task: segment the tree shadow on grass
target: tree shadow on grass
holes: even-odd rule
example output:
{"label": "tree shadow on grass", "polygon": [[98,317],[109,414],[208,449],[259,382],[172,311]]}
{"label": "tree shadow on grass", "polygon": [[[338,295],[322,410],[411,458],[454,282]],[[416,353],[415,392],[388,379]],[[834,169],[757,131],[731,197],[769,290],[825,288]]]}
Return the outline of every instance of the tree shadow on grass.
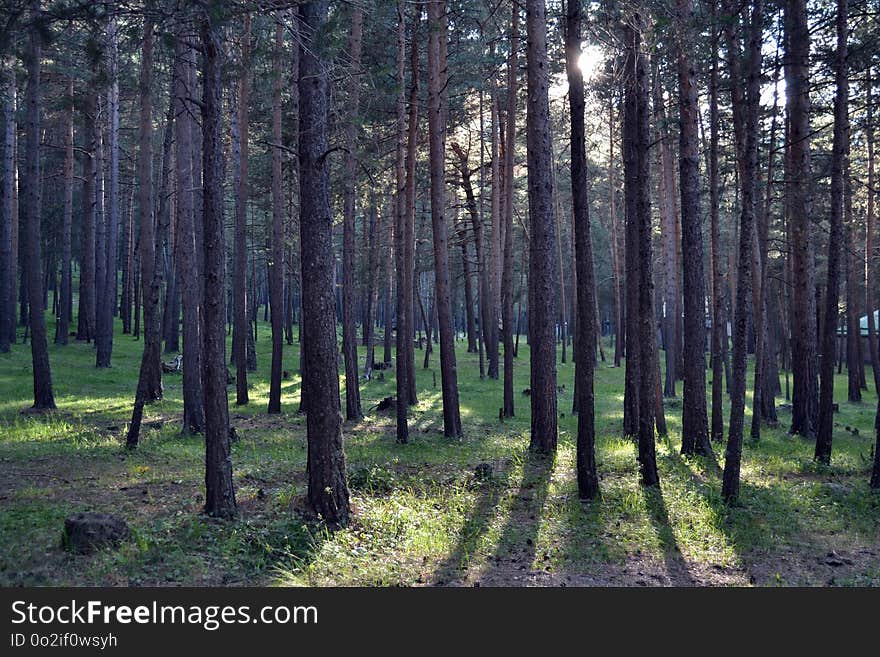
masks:
{"label": "tree shadow on grass", "polygon": [[489,529],[503,495],[508,489],[513,460],[507,459],[493,467],[493,471],[490,476],[481,475],[474,483],[480,489],[472,512],[462,526],[455,546],[447,557],[434,573],[434,584],[443,585],[465,578],[472,559],[477,551],[481,541]]}
{"label": "tree shadow on grass", "polygon": [[664,558],[667,574],[673,586],[694,586],[698,584],[691,574],[686,561],[682,555],[673,531],[663,493],[659,486],[643,488],[643,495],[650,520],[664,553]]}
{"label": "tree shadow on grass", "polygon": [[544,455],[527,450],[525,454],[522,477],[514,498],[511,502],[509,515],[499,538],[495,554],[489,558],[483,578],[488,585],[505,585],[528,584],[527,577],[532,571],[536,556],[537,540],[543,509],[555,463],[555,455]]}

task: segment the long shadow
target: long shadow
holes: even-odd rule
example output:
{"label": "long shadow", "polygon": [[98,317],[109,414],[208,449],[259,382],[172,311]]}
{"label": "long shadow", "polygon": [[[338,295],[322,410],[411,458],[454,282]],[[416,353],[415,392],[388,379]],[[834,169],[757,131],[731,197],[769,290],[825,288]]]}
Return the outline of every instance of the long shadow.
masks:
{"label": "long shadow", "polygon": [[686,561],[683,557],[674,534],[661,488],[657,486],[643,489],[646,507],[653,527],[663,549],[667,574],[673,586],[694,586],[698,584],[691,575]]}
{"label": "long shadow", "polygon": [[537,539],[542,513],[555,463],[555,455],[543,455],[527,450],[525,456],[522,477],[514,499],[504,528],[499,538],[495,553],[489,560],[485,574],[485,578],[490,585],[499,585],[528,584],[526,578],[514,579],[531,572],[536,557]]}
{"label": "long shadow", "polygon": [[482,537],[487,533],[502,496],[508,489],[512,459],[507,459],[497,471],[493,469],[491,476],[484,476],[474,483],[481,488],[473,510],[460,530],[456,544],[450,554],[434,572],[433,581],[435,585],[444,585],[464,578],[470,565],[471,559],[478,548]]}

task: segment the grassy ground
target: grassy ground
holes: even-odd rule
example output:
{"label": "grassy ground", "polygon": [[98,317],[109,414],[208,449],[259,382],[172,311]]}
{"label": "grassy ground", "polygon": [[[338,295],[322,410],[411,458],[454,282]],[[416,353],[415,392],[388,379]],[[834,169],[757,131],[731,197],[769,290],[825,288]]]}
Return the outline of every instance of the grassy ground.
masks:
{"label": "grassy ground", "polygon": [[[229,409],[240,440],[233,445],[233,461],[240,515],[226,524],[203,517],[203,442],[179,435],[181,376],[165,375],[165,400],[146,409],[146,431],[140,449],[129,454],[120,447],[134,398],[141,343],[117,333],[111,370],[96,370],[91,345],[50,346],[58,412],[38,417],[22,413],[32,402],[29,348],[17,345],[11,354],[0,354],[0,585],[514,585],[661,584],[880,585],[880,498],[867,489],[876,396],[867,392],[863,404],[841,403],[835,430],[833,466],[821,468],[812,461],[813,445],[780,429],[766,430],[760,443],[745,449],[741,504],[730,511],[720,502],[720,471],[714,462],[679,457],[680,400],[666,399],[670,438],[657,444],[662,489],[644,491],[638,484],[634,445],[618,436],[622,419],[623,371],[602,365],[597,371],[596,398],[601,502],[580,504],[573,475],[575,419],[570,415],[573,365],[560,364],[560,449],[555,460],[539,460],[528,454],[529,404],[520,391],[528,386],[528,347],[521,343],[516,373],[517,419],[500,424],[501,382],[478,380],[477,358],[459,343],[458,369],[465,439],[452,443],[442,436],[441,398],[432,370],[421,370],[422,353],[417,351],[419,403],[411,413],[411,445],[395,445],[393,418],[370,410],[365,421],[345,426],[346,453],[355,515],[350,527],[331,534],[302,516],[306,449],[303,418],[297,416],[300,383],[296,373],[298,346],[286,346],[285,367],[293,376],[283,384],[283,414],[267,417],[269,331],[260,325],[259,369],[250,379],[251,405]],[[63,519],[79,510],[111,511],[127,518],[135,538],[119,548],[87,556],[70,556],[59,547]],[[360,386],[366,410],[394,391],[393,371]],[[846,377],[837,377],[837,398],[845,397]],[[779,418],[785,426],[790,416],[783,408]]]}

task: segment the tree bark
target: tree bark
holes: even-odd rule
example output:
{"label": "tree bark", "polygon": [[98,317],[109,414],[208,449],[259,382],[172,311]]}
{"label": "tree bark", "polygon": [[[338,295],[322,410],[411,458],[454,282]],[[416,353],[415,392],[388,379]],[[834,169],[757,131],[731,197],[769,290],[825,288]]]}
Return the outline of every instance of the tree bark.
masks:
{"label": "tree bark", "polygon": [[845,185],[849,147],[848,82],[847,14],[848,10],[847,0],[837,0],[836,25],[837,41],[835,59],[834,131],[831,167],[831,204],[823,340],[821,356],[819,419],[814,458],[821,463],[830,464],[832,450],[833,428],[833,401],[835,360],[833,356],[837,340],[841,250],[843,246],[843,224]]}
{"label": "tree bark", "polygon": [[233,356],[236,367],[236,405],[248,404],[247,353],[248,331],[247,264],[247,214],[248,182],[249,74],[250,14],[246,12],[243,16],[243,31],[241,47],[241,71],[238,83],[238,99],[239,173],[235,194],[235,207],[233,261]]}
{"label": "tree bark", "polygon": [[4,96],[2,108],[2,184],[0,188],[0,352],[4,353],[9,351],[10,345],[16,343],[16,278],[18,274],[17,259],[17,245],[13,237],[16,231],[17,222],[14,215],[15,177],[16,160],[15,155],[15,136],[16,132],[15,113],[16,84],[14,71],[11,66],[3,68],[3,78]]}
{"label": "tree bark", "polygon": [[183,324],[183,431],[190,433],[201,433],[205,428],[204,398],[201,375],[202,369],[201,346],[201,295],[197,253],[197,248],[202,248],[201,242],[196,244],[194,194],[193,160],[194,156],[192,138],[194,128],[193,113],[196,106],[192,101],[195,93],[195,53],[183,30],[179,31],[175,45],[175,119],[174,124],[176,148],[177,214],[177,255],[176,259],[182,291],[182,297],[187,301],[182,304]]}
{"label": "tree bark", "polygon": [[705,286],[703,264],[702,220],[700,202],[699,133],[696,73],[693,61],[690,55],[696,45],[692,35],[694,16],[694,0],[677,0],[677,13],[680,33],[677,56],[679,92],[679,154],[681,213],[681,244],[683,273],[684,353],[682,420],[682,453],[710,455],[712,450],[709,440],[706,400],[705,361]]}
{"label": "tree bark", "polygon": [[435,272],[435,299],[438,315],[440,344],[441,384],[443,401],[444,435],[449,438],[459,438],[462,434],[459,405],[449,265],[447,228],[445,218],[445,155],[447,108],[446,44],[447,40],[446,0],[428,0],[429,36],[428,55],[429,164],[431,184],[431,211]]}
{"label": "tree bark", "polygon": [[791,314],[793,391],[791,433],[810,438],[815,438],[818,418],[817,341],[813,230],[811,222],[812,209],[811,186],[809,65],[810,42],[806,11],[806,0],[787,0],[785,12],[786,74],[787,113],[789,120],[789,171],[786,176],[791,232],[791,244],[793,301]]}
{"label": "tree bark", "polygon": [[[396,305],[396,326],[395,331],[396,361],[395,365],[397,402],[396,407],[396,441],[401,444],[409,443],[408,413],[409,381],[408,355],[413,349],[412,333],[407,324],[412,310],[412,276],[407,277],[408,267],[406,239],[408,214],[407,197],[408,187],[406,173],[406,73],[406,21],[404,0],[397,0],[397,98],[396,102],[395,203],[395,249],[398,255],[398,265],[396,269],[397,294]],[[416,51],[416,41],[413,37],[411,50]],[[414,74],[414,85],[418,83]]]}
{"label": "tree bark", "polygon": [[208,13],[200,18],[200,36],[203,55],[202,64],[202,146],[203,200],[202,205],[204,286],[201,319],[202,370],[205,418],[205,514],[221,518],[232,518],[238,512],[232,474],[225,346],[226,342],[226,248],[224,235],[222,141],[222,75],[220,27],[213,22]]}
{"label": "tree bark", "polygon": [[[342,347],[345,371],[346,420],[357,421],[363,417],[360,397],[355,315],[356,282],[355,243],[355,191],[357,172],[356,152],[358,140],[357,129],[362,42],[363,11],[360,6],[354,5],[351,10],[351,24],[348,47],[349,64],[351,77],[346,96],[346,123],[344,129],[344,138],[347,151],[345,157],[345,184],[343,192],[343,260]],[[372,327],[364,323],[365,335],[372,332]],[[367,366],[373,367],[370,361]]]}
{"label": "tree bark", "polygon": [[527,73],[528,101],[527,105],[528,199],[530,223],[529,250],[529,298],[528,302],[529,342],[531,348],[530,371],[531,430],[530,449],[540,453],[551,453],[557,450],[557,380],[555,331],[556,311],[556,259],[555,226],[553,211],[553,167],[549,118],[547,41],[546,36],[547,24],[544,0],[527,0]]}
{"label": "tree bark", "polygon": [[111,18],[107,26],[108,66],[107,115],[109,162],[109,188],[107,196],[107,208],[104,214],[106,227],[105,236],[105,254],[97,254],[105,259],[105,279],[102,287],[104,295],[99,321],[101,322],[100,339],[96,343],[96,367],[110,367],[113,343],[114,318],[117,305],[117,264],[119,197],[119,103],[117,23],[115,18]]}
{"label": "tree bark", "polygon": [[77,341],[91,342],[95,337],[95,296],[96,292],[95,269],[95,180],[96,173],[94,153],[95,149],[96,113],[96,92],[92,85],[84,94],[83,105],[84,134],[86,145],[83,157],[83,176],[84,182],[82,192],[83,211],[80,238],[80,278],[79,291]]}
{"label": "tree bark", "polygon": [[130,449],[137,447],[144,405],[162,397],[161,358],[161,333],[158,307],[161,278],[157,271],[155,238],[153,225],[152,172],[152,93],[153,39],[154,23],[148,13],[144,18],[144,33],[139,84],[140,110],[139,135],[139,149],[137,167],[140,234],[139,241],[140,276],[142,288],[144,347],[140,368],[139,378],[132,418],[126,438],[126,446]]}
{"label": "tree bark", "polygon": [[42,411],[56,408],[53,389],[44,314],[41,242],[40,135],[40,116],[41,16],[39,0],[31,0],[26,57],[27,79],[25,102],[26,123],[25,128],[25,173],[23,183],[25,236],[26,240],[26,267],[28,275],[28,291],[34,400],[33,409]]}
{"label": "tree bark", "polygon": [[502,335],[504,347],[503,401],[502,412],[503,417],[514,417],[515,410],[514,381],[514,300],[513,289],[514,247],[513,232],[514,196],[514,165],[516,145],[517,75],[519,39],[519,19],[520,9],[518,3],[512,3],[512,9],[510,35],[510,53],[507,65],[506,143],[504,165],[505,195],[503,223],[504,234],[502,285],[501,295],[502,301]]}
{"label": "tree bark", "polygon": [[595,305],[593,259],[590,229],[589,205],[587,193],[587,168],[584,119],[585,107],[583,75],[580,68],[582,11],[581,0],[567,0],[566,43],[566,67],[569,86],[569,100],[571,124],[571,183],[575,236],[576,268],[578,283],[576,287],[577,328],[575,366],[576,385],[578,398],[578,420],[576,448],[576,468],[579,497],[590,501],[600,494],[594,446],[595,440],[593,384],[594,364],[595,324],[592,317]]}
{"label": "tree bark", "polygon": [[745,91],[741,82],[735,82],[731,87],[735,135],[742,203],[739,233],[739,268],[737,273],[736,306],[734,317],[730,423],[723,475],[722,496],[726,503],[733,504],[738,498],[742,449],[745,399],[747,352],[747,312],[751,287],[752,249],[756,199],[756,179],[758,163],[758,119],[759,85],[761,66],[762,0],[755,0],[752,6],[745,71],[741,61],[741,49],[735,27],[730,24],[726,27],[730,76],[735,81],[746,80]]}
{"label": "tree bark", "polygon": [[281,148],[283,144],[282,113],[283,33],[279,15],[275,27],[273,62],[275,78],[273,84],[272,109],[272,139],[275,145],[272,149],[272,171],[271,190],[272,212],[272,236],[271,259],[269,266],[269,279],[271,314],[271,332],[272,348],[268,413],[281,413],[281,390],[283,347],[284,292],[283,288],[284,268],[284,252],[285,244],[282,187],[283,186]]}
{"label": "tree bark", "polygon": [[308,389],[309,407],[307,415],[308,466],[308,499],[313,511],[331,525],[346,525],[350,515],[340,408],[333,282],[332,219],[329,192],[329,163],[325,157],[328,147],[328,76],[323,42],[328,10],[327,0],[301,3],[298,8],[302,31],[299,89],[300,93],[299,154],[301,181],[301,220],[300,224],[303,271],[303,327],[306,340],[304,347],[306,367],[304,386]]}
{"label": "tree bark", "polygon": [[[72,303],[72,273],[71,266],[72,252],[71,235],[72,227],[74,140],[73,111],[73,80],[68,78],[64,129],[65,143],[64,175],[62,235],[61,274],[61,295],[56,327],[55,343],[61,345],[67,345],[69,338],[69,327],[71,319]],[[0,243],[8,244],[3,235],[0,235]],[[5,282],[0,281],[0,290],[4,289]],[[0,351],[2,351],[2,343],[3,339],[0,335]],[[0,308],[5,308],[6,304],[0,301]]]}

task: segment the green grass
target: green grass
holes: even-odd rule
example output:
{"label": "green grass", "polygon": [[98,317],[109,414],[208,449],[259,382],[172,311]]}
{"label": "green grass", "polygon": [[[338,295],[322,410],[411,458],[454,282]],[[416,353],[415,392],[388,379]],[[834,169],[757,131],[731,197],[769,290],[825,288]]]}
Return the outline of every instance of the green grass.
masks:
{"label": "green grass", "polygon": [[[541,460],[528,453],[528,351],[522,339],[516,366],[516,419],[498,422],[502,382],[479,379],[477,356],[458,343],[458,371],[464,439],[451,442],[442,436],[441,393],[417,352],[419,403],[411,412],[411,444],[395,444],[393,417],[369,411],[364,422],[345,425],[345,443],[354,515],[349,527],[333,533],[305,519],[304,508],[306,443],[304,418],[295,414],[299,404],[298,345],[286,346],[282,415],[268,416],[269,327],[259,324],[258,371],[249,376],[251,404],[229,409],[240,439],[233,446],[233,461],[240,515],[230,523],[203,517],[203,441],[178,433],[182,405],[180,375],[165,375],[165,400],[147,407],[141,446],[131,454],[120,447],[133,402],[142,343],[116,333],[111,370],[96,370],[92,345],[49,346],[58,411],[43,415],[22,414],[31,404],[30,348],[16,344],[10,354],[0,354],[0,585],[187,585],[652,584],[880,584],[880,498],[867,489],[873,435],[874,392],[864,393],[863,404],[845,403],[846,378],[838,376],[833,465],[825,468],[812,462],[813,444],[785,434],[788,412],[780,409],[781,427],[764,430],[760,444],[745,447],[740,505],[730,510],[720,500],[720,473],[714,461],[679,456],[680,403],[667,400],[668,439],[657,442],[661,490],[639,487],[634,444],[620,437],[624,371],[601,364],[596,373],[597,446],[602,498],[588,506],[578,501],[574,476],[575,418],[570,414],[574,367],[571,363],[559,364],[560,447],[555,459]],[[116,549],[85,556],[70,555],[59,547],[63,519],[72,512],[98,509],[123,515],[133,529],[133,539]],[[394,370],[360,386],[365,411],[394,391]],[[833,550],[844,565],[828,566],[826,556]],[[474,473],[482,462],[492,465],[489,477]],[[431,356],[439,384],[438,354]],[[857,437],[843,427],[858,427]]]}

